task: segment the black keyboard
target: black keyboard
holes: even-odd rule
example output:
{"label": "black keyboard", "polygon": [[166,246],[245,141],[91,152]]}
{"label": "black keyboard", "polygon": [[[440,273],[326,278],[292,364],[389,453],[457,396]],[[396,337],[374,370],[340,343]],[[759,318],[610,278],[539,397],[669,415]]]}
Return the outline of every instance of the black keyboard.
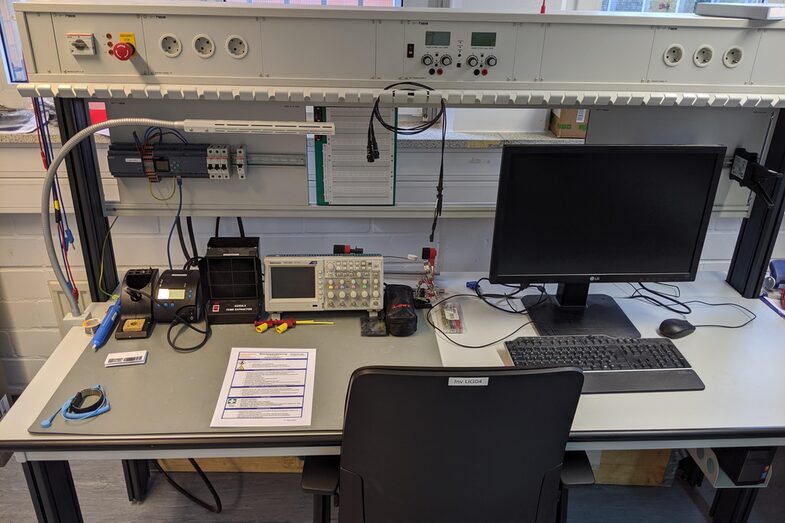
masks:
{"label": "black keyboard", "polygon": [[617,338],[600,335],[585,336],[556,336],[522,337],[504,342],[515,366],[526,368],[561,367],[578,367],[584,371],[584,382],[582,393],[645,392],[703,390],[705,386],[684,357],[668,338]]}

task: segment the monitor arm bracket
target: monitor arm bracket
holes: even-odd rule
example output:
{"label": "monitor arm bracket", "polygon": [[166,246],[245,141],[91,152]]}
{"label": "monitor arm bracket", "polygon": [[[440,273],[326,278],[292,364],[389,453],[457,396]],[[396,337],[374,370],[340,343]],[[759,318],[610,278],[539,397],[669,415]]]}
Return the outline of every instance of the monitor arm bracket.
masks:
{"label": "monitor arm bracket", "polygon": [[751,153],[743,148],[737,148],[734,152],[733,160],[730,174],[730,178],[738,182],[741,186],[750,188],[758,197],[762,198],[769,208],[774,207],[774,202],[772,197],[767,191],[763,183],[772,180],[777,180],[783,178],[783,173],[777,172],[767,168],[759,163],[757,153]]}

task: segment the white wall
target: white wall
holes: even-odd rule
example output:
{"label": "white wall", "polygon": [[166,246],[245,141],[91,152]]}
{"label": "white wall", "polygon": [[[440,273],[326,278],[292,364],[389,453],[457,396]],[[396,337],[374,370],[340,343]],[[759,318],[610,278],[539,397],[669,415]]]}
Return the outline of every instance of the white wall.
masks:
{"label": "white wall", "polygon": [[484,108],[463,108],[459,109],[448,109],[448,129],[457,132],[537,132],[546,130],[550,109],[530,109],[526,108],[510,109],[498,108],[494,109]]}

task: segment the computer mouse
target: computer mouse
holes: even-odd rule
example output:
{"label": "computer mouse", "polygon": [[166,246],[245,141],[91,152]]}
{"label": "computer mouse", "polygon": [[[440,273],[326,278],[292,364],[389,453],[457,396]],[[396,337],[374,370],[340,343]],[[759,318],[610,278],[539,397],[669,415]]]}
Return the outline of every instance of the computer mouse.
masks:
{"label": "computer mouse", "polygon": [[686,320],[675,318],[671,318],[663,321],[660,325],[658,331],[663,336],[672,339],[676,339],[684,337],[694,332],[696,327]]}

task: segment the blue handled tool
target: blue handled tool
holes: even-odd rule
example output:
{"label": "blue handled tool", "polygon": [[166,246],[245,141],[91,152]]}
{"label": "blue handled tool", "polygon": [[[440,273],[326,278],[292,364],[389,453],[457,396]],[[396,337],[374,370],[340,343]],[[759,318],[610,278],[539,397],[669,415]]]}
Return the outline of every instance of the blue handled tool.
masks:
{"label": "blue handled tool", "polygon": [[120,312],[121,304],[121,300],[118,298],[114,304],[108,308],[107,312],[98,329],[93,336],[92,343],[94,350],[97,350],[105,344],[109,337],[113,329]]}

